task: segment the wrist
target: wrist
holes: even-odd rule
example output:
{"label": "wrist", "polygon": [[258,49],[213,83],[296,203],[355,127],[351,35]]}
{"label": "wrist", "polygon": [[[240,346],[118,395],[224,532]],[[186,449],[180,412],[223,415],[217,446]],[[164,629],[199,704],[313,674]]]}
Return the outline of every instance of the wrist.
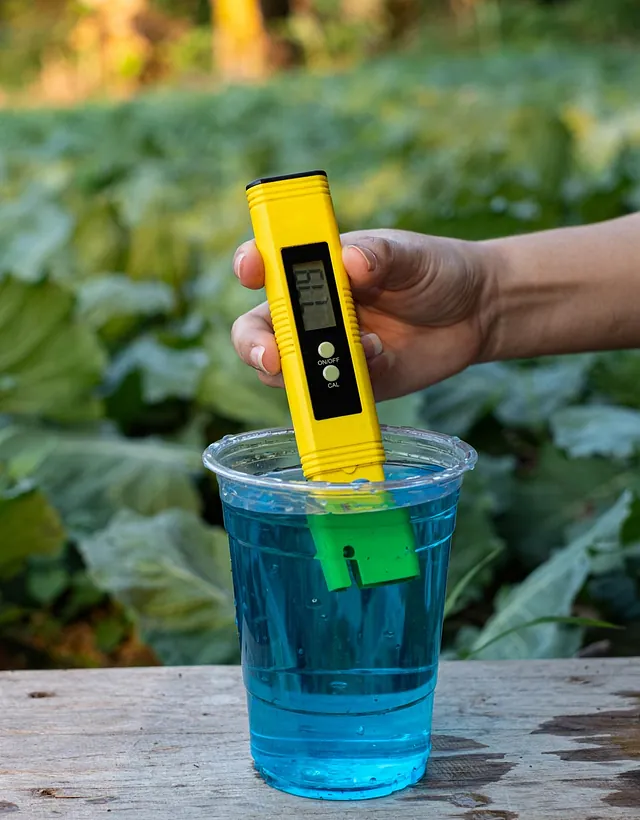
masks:
{"label": "wrist", "polygon": [[528,358],[580,350],[587,341],[581,338],[581,314],[593,295],[589,283],[582,280],[580,272],[570,266],[556,265],[558,243],[562,243],[561,231],[546,234],[517,236],[480,243],[485,257],[486,298],[487,304],[484,310],[487,342],[483,354],[483,361],[497,361],[521,358]]}
{"label": "wrist", "polygon": [[571,270],[552,267],[553,247],[543,248],[537,235],[526,235],[488,241],[481,243],[486,260],[486,299],[489,304],[485,308],[486,344],[482,361],[497,361],[538,356],[564,352],[567,345],[566,330],[573,324],[575,309],[588,295],[584,284]]}
{"label": "wrist", "polygon": [[474,243],[477,256],[477,266],[480,285],[479,308],[478,315],[481,343],[478,358],[479,362],[494,361],[509,357],[504,355],[504,312],[503,308],[504,292],[509,280],[508,267],[510,263],[508,257],[500,243],[494,240]]}

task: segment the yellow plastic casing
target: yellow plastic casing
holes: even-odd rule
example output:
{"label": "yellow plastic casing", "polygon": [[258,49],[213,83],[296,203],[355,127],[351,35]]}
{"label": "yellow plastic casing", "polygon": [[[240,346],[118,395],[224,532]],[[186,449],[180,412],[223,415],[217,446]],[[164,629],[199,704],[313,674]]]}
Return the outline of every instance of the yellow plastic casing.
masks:
{"label": "yellow plastic casing", "polygon": [[[307,174],[257,181],[246,188],[256,243],[264,262],[266,274],[266,291],[279,352],[289,406],[304,475],[309,480],[332,482],[351,482],[355,480],[382,481],[385,457],[378,418],[349,281],[342,259],[342,246],[327,178],[323,171]],[[315,418],[282,255],[283,248],[308,245],[322,242],[328,244],[362,409],[360,413],[321,420]]]}
{"label": "yellow plastic casing", "polygon": [[[375,403],[348,277],[343,264],[340,237],[326,174],[318,171],[260,180],[247,185],[247,195],[256,242],[265,264],[265,284],[303,473],[309,481],[349,484],[355,481],[383,482],[385,456]],[[309,514],[308,522],[329,591],[347,589],[354,578],[361,588],[409,580],[420,574],[415,538],[407,508],[396,507],[388,492],[329,491],[325,485],[317,489],[327,514]],[[306,329],[301,303],[293,304],[290,288],[296,289],[296,260],[308,266],[318,253],[326,274],[329,263],[333,273],[329,287],[333,312],[341,312],[335,324]],[[323,360],[319,352],[332,336],[338,357]],[[338,378],[330,379],[321,369],[334,362],[340,372]]]}

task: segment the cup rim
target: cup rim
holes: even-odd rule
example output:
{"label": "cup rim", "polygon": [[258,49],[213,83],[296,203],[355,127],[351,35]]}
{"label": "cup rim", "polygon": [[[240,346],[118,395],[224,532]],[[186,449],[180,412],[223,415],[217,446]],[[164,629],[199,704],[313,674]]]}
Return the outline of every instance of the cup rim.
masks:
{"label": "cup rim", "polygon": [[204,466],[219,477],[235,483],[262,489],[269,492],[285,492],[303,495],[323,490],[329,493],[368,494],[387,491],[402,490],[441,485],[456,479],[476,466],[478,455],[474,448],[456,436],[416,428],[381,425],[381,431],[384,437],[385,433],[439,445],[450,450],[457,458],[455,463],[434,474],[424,473],[401,479],[391,479],[380,482],[367,482],[360,484],[323,482],[319,481],[307,482],[245,473],[222,464],[221,458],[225,451],[244,442],[270,438],[290,437],[294,435],[293,427],[268,428],[234,435],[227,435],[207,447],[202,456]]}

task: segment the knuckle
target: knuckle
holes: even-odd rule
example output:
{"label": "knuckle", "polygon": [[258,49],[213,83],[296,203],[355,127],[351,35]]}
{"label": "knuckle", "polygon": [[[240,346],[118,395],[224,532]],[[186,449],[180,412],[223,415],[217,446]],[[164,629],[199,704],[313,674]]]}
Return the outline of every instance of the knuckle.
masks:
{"label": "knuckle", "polygon": [[245,323],[245,317],[241,316],[236,319],[233,323],[231,330],[231,339],[234,346],[239,352],[240,346],[243,334],[243,330]]}
{"label": "knuckle", "polygon": [[372,242],[372,249],[378,260],[379,266],[389,269],[393,267],[396,261],[396,243],[388,238],[378,237]]}

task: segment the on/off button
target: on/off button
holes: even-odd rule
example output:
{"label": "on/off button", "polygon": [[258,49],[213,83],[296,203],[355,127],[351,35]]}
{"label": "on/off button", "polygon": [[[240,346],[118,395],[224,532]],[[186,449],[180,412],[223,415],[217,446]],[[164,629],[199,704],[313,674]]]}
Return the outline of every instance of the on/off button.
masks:
{"label": "on/off button", "polygon": [[329,382],[333,382],[337,381],[340,375],[339,369],[334,365],[327,365],[323,370],[323,375],[325,379]]}
{"label": "on/off button", "polygon": [[318,352],[321,357],[325,359],[330,358],[334,355],[335,351],[335,347],[331,342],[327,341],[323,341],[318,348]]}

